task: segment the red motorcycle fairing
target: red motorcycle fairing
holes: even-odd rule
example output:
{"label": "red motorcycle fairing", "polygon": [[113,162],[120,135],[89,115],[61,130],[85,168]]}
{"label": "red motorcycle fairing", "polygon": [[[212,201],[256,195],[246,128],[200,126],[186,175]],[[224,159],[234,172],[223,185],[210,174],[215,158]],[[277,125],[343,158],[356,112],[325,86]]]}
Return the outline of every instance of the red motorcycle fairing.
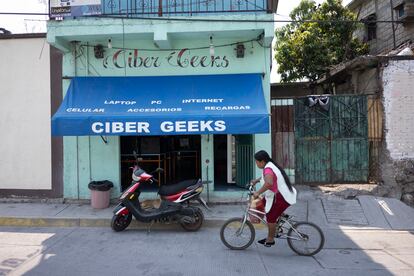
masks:
{"label": "red motorcycle fairing", "polygon": [[128,194],[133,193],[136,191],[139,186],[141,182],[138,181],[133,184],[126,190],[124,192],[121,196],[120,199],[124,199]]}
{"label": "red motorcycle fairing", "polygon": [[175,202],[177,201],[179,202],[180,197],[185,194],[189,192],[190,191],[184,191],[182,192],[181,192],[177,194],[167,196],[163,196],[160,198],[166,199],[166,200]]}
{"label": "red motorcycle fairing", "polygon": [[129,210],[124,206],[122,204],[118,204],[118,206],[114,209],[113,213],[116,215],[127,215],[129,214]]}
{"label": "red motorcycle fairing", "polygon": [[149,174],[145,173],[142,173],[140,176],[143,181],[146,181],[152,178],[153,176]]}

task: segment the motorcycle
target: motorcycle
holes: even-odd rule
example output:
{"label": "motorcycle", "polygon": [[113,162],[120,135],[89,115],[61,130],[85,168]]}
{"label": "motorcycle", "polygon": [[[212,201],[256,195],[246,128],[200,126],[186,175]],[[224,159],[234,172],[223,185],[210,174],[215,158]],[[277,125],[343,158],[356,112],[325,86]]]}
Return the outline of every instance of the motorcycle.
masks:
{"label": "motorcycle", "polygon": [[[132,183],[121,196],[120,201],[113,211],[114,214],[111,223],[111,228],[117,232],[122,231],[130,225],[133,215],[139,222],[150,223],[158,222],[165,223],[179,223],[181,227],[188,231],[195,231],[199,230],[203,223],[204,217],[202,210],[194,206],[190,206],[190,200],[196,200],[207,209],[209,209],[205,201],[199,196],[203,190],[203,183],[201,179],[197,180],[187,180],[171,185],[161,185],[158,191],[160,198],[160,205],[155,208],[142,208],[139,198],[141,192],[140,185],[145,182],[153,183],[158,181],[152,175],[147,173],[136,164],[133,168],[132,179]],[[159,167],[153,173],[163,171]],[[134,152],[135,159],[138,160]]]}

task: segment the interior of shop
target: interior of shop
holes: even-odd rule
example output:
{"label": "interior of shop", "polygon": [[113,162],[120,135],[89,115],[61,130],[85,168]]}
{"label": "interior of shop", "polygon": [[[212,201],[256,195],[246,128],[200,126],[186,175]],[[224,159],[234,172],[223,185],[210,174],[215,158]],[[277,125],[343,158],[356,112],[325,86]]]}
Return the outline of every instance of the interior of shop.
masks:
{"label": "interior of shop", "polygon": [[[175,136],[121,136],[121,187],[124,191],[131,183],[131,179],[132,167],[135,165],[134,150],[136,153],[139,166],[149,173],[153,172],[158,168],[162,168],[164,171],[155,173],[155,177],[159,180],[159,184],[142,183],[142,191],[155,191],[158,189],[157,185],[169,185],[185,180],[201,178],[201,135],[177,135]],[[239,190],[241,185],[236,183],[244,183],[253,177],[249,172],[252,167],[251,135],[214,135],[214,190],[219,191]]]}
{"label": "interior of shop", "polygon": [[[153,172],[156,168],[162,168],[163,172],[155,173],[155,178],[159,180],[160,184],[167,185],[176,183],[184,180],[201,178],[201,168],[200,164],[201,146],[201,135],[181,135],[179,136],[125,136],[121,137],[121,182],[122,190],[125,190],[131,183],[131,178],[132,168],[136,162],[133,153],[135,151],[138,158],[138,165],[149,173]],[[153,191],[157,190],[157,183],[149,184],[146,183],[141,186],[143,191]]]}

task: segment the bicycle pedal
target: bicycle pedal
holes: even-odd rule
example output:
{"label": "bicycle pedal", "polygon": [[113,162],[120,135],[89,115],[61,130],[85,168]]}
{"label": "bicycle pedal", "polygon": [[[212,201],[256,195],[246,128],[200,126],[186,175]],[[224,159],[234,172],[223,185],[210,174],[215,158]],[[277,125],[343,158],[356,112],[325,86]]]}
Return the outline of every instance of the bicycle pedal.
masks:
{"label": "bicycle pedal", "polygon": [[274,236],[277,238],[280,238],[281,237],[283,233],[283,229],[279,229],[278,233]]}

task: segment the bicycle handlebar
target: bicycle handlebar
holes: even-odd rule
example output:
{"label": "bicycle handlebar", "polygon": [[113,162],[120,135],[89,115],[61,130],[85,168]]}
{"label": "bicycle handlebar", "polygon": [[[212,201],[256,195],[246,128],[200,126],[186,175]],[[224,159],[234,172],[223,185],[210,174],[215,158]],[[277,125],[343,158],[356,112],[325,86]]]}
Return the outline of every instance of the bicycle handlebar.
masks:
{"label": "bicycle handlebar", "polygon": [[249,190],[249,195],[253,195],[254,191],[255,191],[254,188],[255,186],[250,183],[245,187]]}

